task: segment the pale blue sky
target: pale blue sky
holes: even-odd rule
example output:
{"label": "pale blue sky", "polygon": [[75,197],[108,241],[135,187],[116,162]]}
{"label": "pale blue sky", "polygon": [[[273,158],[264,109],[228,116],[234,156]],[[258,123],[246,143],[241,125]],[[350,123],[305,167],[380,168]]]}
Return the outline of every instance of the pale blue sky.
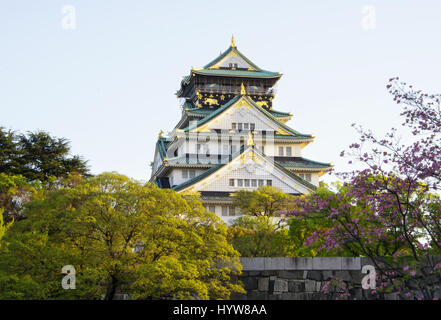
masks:
{"label": "pale blue sky", "polygon": [[[316,135],[316,141],[304,149],[304,156],[319,161],[333,162],[338,170],[346,170],[345,162],[339,158],[339,152],[358,138],[350,124],[356,122],[381,133],[399,123],[400,110],[392,101],[385,88],[388,78],[398,76],[418,88],[435,93],[440,93],[441,55],[441,1],[356,1],[143,1],[79,0],[73,1],[42,0],[36,1],[6,0],[0,2],[0,125],[20,131],[44,129],[53,135],[70,139],[73,152],[88,159],[93,173],[114,170],[138,179],[148,179],[158,132],[171,130],[182,115],[175,94],[183,75],[189,74],[190,68],[203,66],[228,47],[233,33],[240,51],[262,68],[283,73],[273,105],[276,110],[293,112],[294,117],[288,124],[298,131]],[[64,30],[61,25],[63,5],[72,5],[76,8],[77,30]],[[376,29],[367,31],[362,28],[363,8],[366,4],[376,8]]]}

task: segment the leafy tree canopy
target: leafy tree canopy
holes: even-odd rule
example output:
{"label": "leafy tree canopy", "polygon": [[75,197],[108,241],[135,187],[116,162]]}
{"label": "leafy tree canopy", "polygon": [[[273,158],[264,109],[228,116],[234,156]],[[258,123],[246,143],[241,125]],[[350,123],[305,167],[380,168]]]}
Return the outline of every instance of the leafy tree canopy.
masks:
{"label": "leafy tree canopy", "polygon": [[89,170],[87,166],[87,162],[77,155],[70,156],[70,145],[67,139],[53,137],[44,131],[30,132],[26,134],[17,134],[16,132],[0,127],[0,173],[12,175],[21,175],[30,182],[37,181],[44,183],[49,183],[53,182],[54,178],[62,178],[74,173],[84,176],[89,176]]}
{"label": "leafy tree canopy", "polygon": [[[3,246],[0,252],[0,299],[98,299],[103,296],[111,300],[116,292],[130,293],[133,298],[205,298],[228,298],[232,291],[243,292],[242,288],[233,282],[231,276],[240,272],[238,254],[226,240],[227,228],[217,216],[204,210],[199,197],[193,194],[181,195],[173,191],[160,189],[151,184],[143,185],[139,182],[114,173],[106,173],[85,180],[71,187],[50,191],[44,199],[32,201],[26,205],[27,219],[15,223],[2,240]],[[61,267],[72,264],[76,270],[76,290],[63,290],[60,284],[62,278]]]}

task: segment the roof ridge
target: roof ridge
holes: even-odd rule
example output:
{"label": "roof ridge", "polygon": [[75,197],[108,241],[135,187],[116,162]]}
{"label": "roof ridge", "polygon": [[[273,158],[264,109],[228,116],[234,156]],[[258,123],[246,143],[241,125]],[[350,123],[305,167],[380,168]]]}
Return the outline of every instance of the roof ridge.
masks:
{"label": "roof ridge", "polygon": [[255,72],[259,72],[266,71],[260,68],[236,48],[238,47],[234,46],[233,48],[232,44],[230,47],[213,60],[204,66],[203,65],[203,69],[207,69],[216,64],[224,58],[231,52],[233,51],[249,64],[249,65],[253,67]]}

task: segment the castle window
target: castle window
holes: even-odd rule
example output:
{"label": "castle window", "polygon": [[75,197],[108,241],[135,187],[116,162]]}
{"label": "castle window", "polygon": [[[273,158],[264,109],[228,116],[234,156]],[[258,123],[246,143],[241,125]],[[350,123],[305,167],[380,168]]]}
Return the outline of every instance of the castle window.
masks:
{"label": "castle window", "polygon": [[257,187],[257,180],[256,179],[252,179],[251,182],[251,186],[253,187]]}
{"label": "castle window", "polygon": [[238,179],[237,182],[238,186],[241,187],[243,186],[243,180],[242,179]]}
{"label": "castle window", "polygon": [[250,130],[254,131],[255,129],[255,123],[250,123]]}
{"label": "castle window", "polygon": [[235,130],[236,130],[236,123],[232,123],[232,129]]}
{"label": "castle window", "polygon": [[267,180],[267,184],[268,186],[272,186],[272,180]]}
{"label": "castle window", "polygon": [[235,180],[234,179],[230,179],[229,181],[229,185],[233,187],[235,186]]}
{"label": "castle window", "polygon": [[222,216],[228,216],[228,207],[226,206],[222,206]]}
{"label": "castle window", "polygon": [[249,126],[249,124],[248,123],[244,123],[243,126],[244,130],[248,130]]}
{"label": "castle window", "polygon": [[244,186],[246,187],[250,187],[250,179],[244,179]]}
{"label": "castle window", "polygon": [[291,156],[292,154],[292,148],[290,147],[286,147],[286,156]]}
{"label": "castle window", "polygon": [[259,187],[264,185],[264,180],[263,179],[259,179],[258,181],[258,185]]}
{"label": "castle window", "polygon": [[214,205],[210,205],[209,207],[209,211],[213,213],[216,213],[215,206]]}
{"label": "castle window", "polygon": [[283,147],[279,147],[279,156],[283,156],[284,154],[284,149],[283,151],[284,148]]}
{"label": "castle window", "polygon": [[238,123],[238,130],[241,131],[242,131],[242,123]]}
{"label": "castle window", "polygon": [[184,170],[186,169],[182,170],[182,178],[186,178],[184,179],[188,178],[188,170]]}
{"label": "castle window", "polygon": [[235,208],[230,206],[229,208],[228,206],[229,210],[229,216],[235,216]]}
{"label": "castle window", "polygon": [[311,182],[311,175],[312,174],[308,173],[304,176],[306,176],[306,180],[309,182]]}

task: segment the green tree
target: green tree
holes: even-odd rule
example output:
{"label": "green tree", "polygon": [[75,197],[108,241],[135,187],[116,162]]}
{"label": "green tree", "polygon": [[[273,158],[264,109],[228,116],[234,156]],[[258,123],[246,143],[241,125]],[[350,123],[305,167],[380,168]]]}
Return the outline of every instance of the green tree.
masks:
{"label": "green tree", "polygon": [[290,250],[290,246],[287,225],[281,213],[288,210],[292,197],[276,188],[271,186],[262,186],[257,189],[252,191],[240,190],[235,193],[233,199],[233,205],[238,208],[244,216],[237,218],[229,228],[229,240],[242,256],[252,257],[267,256],[286,256]]}
{"label": "green tree", "polygon": [[38,181],[52,185],[57,178],[66,178],[69,174],[76,173],[85,176],[89,176],[89,170],[87,166],[87,162],[77,155],[70,156],[70,145],[67,139],[53,137],[44,131],[30,132],[26,134],[17,134],[16,132],[0,127],[0,173],[12,175],[21,175],[31,182]]}
{"label": "green tree", "polygon": [[252,191],[240,190],[233,194],[233,205],[238,208],[244,214],[255,216],[262,216],[271,217],[278,216],[281,211],[286,211],[290,199],[289,195],[272,186],[262,186],[257,189]]}
{"label": "green tree", "polygon": [[38,180],[42,182],[51,182],[53,177],[60,178],[65,178],[70,174],[75,173],[86,176],[90,175],[87,166],[87,161],[84,161],[79,155],[70,156],[70,144],[68,140],[64,138],[56,138],[43,131],[37,132],[30,132],[26,135],[20,135],[18,141],[21,152],[19,173],[32,181]]}
{"label": "green tree", "polygon": [[39,183],[29,183],[25,178],[20,175],[9,175],[4,173],[0,173],[0,207],[4,209],[2,216],[5,222],[9,222],[13,220],[19,221],[24,217],[23,208],[23,204],[39,196],[41,196],[43,191]]}
{"label": "green tree", "polygon": [[3,218],[3,208],[0,208],[0,242],[6,232],[10,227],[12,224],[12,222],[5,224]]}
{"label": "green tree", "polygon": [[20,153],[19,146],[17,140],[18,138],[15,132],[11,130],[7,130],[3,127],[0,127],[0,173],[16,173],[16,169],[20,167],[18,162],[20,157]]}
{"label": "green tree", "polygon": [[[289,253],[293,256],[298,257],[331,256],[353,256],[357,254],[344,247],[332,248],[322,248],[320,241],[314,242],[310,242],[311,239],[315,237],[319,237],[327,232],[334,226],[334,222],[319,212],[309,212],[308,215],[296,216],[288,219],[289,229],[289,237],[292,244],[292,251]],[[313,194],[325,200],[335,198],[335,194],[328,185],[323,184],[312,193]],[[337,190],[342,190],[344,187],[340,184],[336,183],[332,186]],[[309,196],[305,195],[297,199],[299,202]],[[346,202],[350,205],[350,199]],[[298,210],[302,210],[304,208],[298,208]]]}
{"label": "green tree", "polygon": [[[85,180],[74,187],[50,191],[44,199],[30,202],[26,207],[28,218],[14,224],[3,240],[4,244],[0,257],[0,298],[19,299],[67,299],[71,298],[96,299],[104,295],[105,299],[112,299],[117,292],[130,293],[133,298],[199,298],[203,299],[228,298],[231,292],[244,290],[232,281],[232,276],[241,272],[237,253],[226,239],[227,228],[217,216],[205,211],[198,196],[192,194],[181,195],[171,190],[160,189],[153,185],[143,185],[139,182],[114,173],[107,173]],[[76,269],[76,290],[63,290],[60,285],[61,269],[65,265],[73,265]]]}
{"label": "green tree", "polygon": [[288,235],[288,229],[286,225],[275,223],[271,217],[261,216],[242,216],[234,221],[228,229],[229,241],[240,254],[245,257],[273,257],[288,256],[293,249],[292,244]]}

